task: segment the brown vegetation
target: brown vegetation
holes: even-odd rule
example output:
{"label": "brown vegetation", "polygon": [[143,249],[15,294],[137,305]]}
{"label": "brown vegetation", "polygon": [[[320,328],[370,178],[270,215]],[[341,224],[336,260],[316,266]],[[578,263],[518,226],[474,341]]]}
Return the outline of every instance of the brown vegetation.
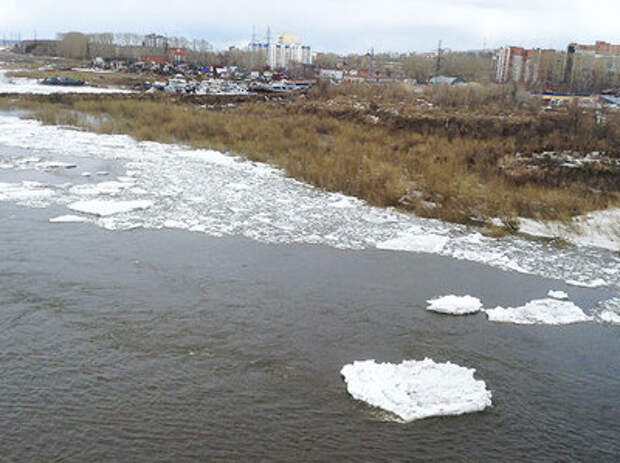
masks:
{"label": "brown vegetation", "polygon": [[499,217],[508,225],[517,216],[565,220],[574,215],[619,204],[618,163],[612,162],[603,170],[563,170],[556,165],[525,168],[517,175],[507,167],[516,154],[569,149],[574,152],[604,151],[611,160],[620,158],[620,125],[617,117],[609,116],[602,122],[576,108],[556,114],[536,113],[528,102],[519,102],[509,88],[470,90],[470,94],[450,96],[453,90],[440,89],[418,93],[410,87],[361,87],[318,89],[311,95],[293,100],[270,102],[249,102],[217,110],[207,110],[180,97],[171,98],[165,95],[119,96],[90,95],[76,96],[66,95],[21,97],[18,101],[0,98],[0,106],[30,108],[37,119],[49,124],[69,124],[100,132],[128,134],[140,140],[151,140],[233,152],[283,168],[291,176],[331,191],[339,191],[359,197],[374,205],[403,207],[422,215],[461,223]]}

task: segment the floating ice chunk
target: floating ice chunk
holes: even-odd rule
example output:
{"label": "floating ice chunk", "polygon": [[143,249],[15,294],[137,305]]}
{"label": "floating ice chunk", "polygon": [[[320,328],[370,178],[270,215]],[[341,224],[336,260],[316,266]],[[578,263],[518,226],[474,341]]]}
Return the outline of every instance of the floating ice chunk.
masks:
{"label": "floating ice chunk", "polygon": [[378,249],[401,251],[436,253],[440,252],[449,240],[449,237],[429,233],[427,234],[403,234],[397,237],[377,244]]}
{"label": "floating ice chunk", "polygon": [[613,324],[620,324],[620,313],[613,312],[610,310],[605,310],[596,315],[598,316],[597,317],[600,321]]}
{"label": "floating ice chunk", "polygon": [[352,397],[388,411],[396,415],[406,422],[433,416],[454,415],[481,411],[491,405],[491,392],[487,390],[484,381],[474,379],[475,370],[449,363],[437,363],[427,358],[422,361],[408,360],[399,364],[383,363],[377,364],[374,360],[356,361],[343,367],[341,373],[347,386],[347,390]]}
{"label": "floating ice chunk", "polygon": [[588,316],[578,306],[569,301],[562,301],[555,299],[547,298],[543,299],[533,300],[520,307],[508,308],[498,307],[484,310],[490,321],[520,324],[545,324],[556,325],[590,321],[593,318]]}
{"label": "floating ice chunk", "polygon": [[92,174],[89,172],[83,172],[81,175],[85,177],[90,177]]}
{"label": "floating ice chunk", "polygon": [[427,306],[427,310],[446,314],[459,315],[471,314],[479,312],[482,307],[481,301],[477,298],[468,295],[464,296],[449,295],[428,300],[429,305]]}
{"label": "floating ice chunk", "polygon": [[614,298],[601,302],[598,306],[594,313],[597,321],[605,323],[616,324],[620,324],[620,297],[614,297]]}
{"label": "floating ice chunk", "polygon": [[566,280],[566,283],[570,285],[575,286],[590,288],[595,288],[605,286],[607,285],[607,281],[601,278],[591,280],[587,281],[573,280]]}
{"label": "floating ice chunk", "polygon": [[94,174],[98,176],[105,176],[109,175],[109,172],[105,171],[98,171]]}
{"label": "floating ice chunk", "polygon": [[106,200],[91,200],[87,201],[79,201],[68,205],[69,209],[80,212],[104,217],[116,214],[137,210],[146,209],[152,206],[153,202],[149,200],[117,201]]}
{"label": "floating ice chunk", "polygon": [[49,221],[51,223],[75,223],[88,222],[89,220],[88,218],[80,216],[72,215],[61,215],[63,216],[59,216],[52,218],[50,218]]}
{"label": "floating ice chunk", "polygon": [[546,295],[548,296],[555,299],[568,299],[568,295],[566,292],[562,291],[549,290],[548,294]]}

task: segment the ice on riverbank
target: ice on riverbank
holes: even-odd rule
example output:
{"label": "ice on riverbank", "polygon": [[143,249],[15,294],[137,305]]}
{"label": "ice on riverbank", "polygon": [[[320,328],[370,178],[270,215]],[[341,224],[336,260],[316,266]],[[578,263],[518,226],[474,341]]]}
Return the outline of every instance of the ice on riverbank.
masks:
{"label": "ice on riverbank", "polygon": [[[342,249],[384,249],[430,253],[485,264],[496,268],[589,284],[620,288],[620,258],[608,250],[588,247],[559,247],[547,241],[514,236],[493,239],[482,236],[476,228],[418,217],[389,208],[372,207],[360,200],[337,193],[330,193],[287,177],[282,171],[263,164],[218,152],[150,142],[138,142],[125,135],[106,135],[60,128],[6,114],[0,114],[0,173],[6,177],[22,179],[28,170],[34,170],[33,179],[62,177],[63,182],[71,181],[72,185],[65,187],[49,186],[53,193],[46,202],[60,206],[93,199],[126,201],[147,200],[153,203],[146,211],[140,209],[91,221],[96,225],[111,230],[125,230],[137,227],[156,229],[172,226],[218,236],[234,235],[271,243],[319,244]],[[45,169],[45,161],[73,162],[82,169]],[[94,187],[99,174],[117,175],[116,183],[103,183]],[[92,173],[92,177],[82,177],[79,172],[83,169]]]}
{"label": "ice on riverbank", "polygon": [[568,295],[567,293],[563,291],[549,290],[547,296],[556,299],[568,299]]}
{"label": "ice on riverbank", "polygon": [[34,79],[19,77],[6,77],[7,70],[0,70],[0,93],[36,94],[77,93],[132,93],[132,91],[118,88],[106,88],[94,87],[86,85],[80,86],[68,86],[46,85],[41,84],[38,80]]}
{"label": "ice on riverbank", "polygon": [[121,201],[105,200],[90,200],[88,201],[80,201],[72,203],[67,206],[70,209],[75,211],[94,215],[104,217],[127,212],[146,209],[152,206],[154,202],[147,200]]}
{"label": "ice on riverbank", "polygon": [[427,310],[445,314],[458,315],[463,315],[476,313],[480,311],[482,307],[481,301],[477,298],[468,295],[464,296],[449,295],[428,300]]}
{"label": "ice on riverbank", "polygon": [[590,321],[593,318],[588,316],[578,306],[569,301],[564,301],[548,298],[529,301],[524,306],[507,308],[499,307],[484,310],[490,321],[497,322],[521,324],[543,324],[554,325],[567,324]]}
{"label": "ice on riverbank", "polygon": [[620,208],[612,208],[605,210],[592,212],[585,215],[576,217],[569,223],[554,221],[539,221],[523,218],[519,220],[519,228],[520,232],[533,236],[562,239],[578,246],[594,246],[609,249],[616,252],[620,251]]}
{"label": "ice on riverbank", "polygon": [[359,361],[344,366],[341,371],[349,393],[353,398],[390,412],[407,422],[433,416],[456,415],[481,411],[492,405],[491,399],[492,395],[486,388],[485,382],[474,378],[475,370],[449,363],[437,363],[427,358],[422,361],[408,360],[399,364],[377,363],[373,360]]}

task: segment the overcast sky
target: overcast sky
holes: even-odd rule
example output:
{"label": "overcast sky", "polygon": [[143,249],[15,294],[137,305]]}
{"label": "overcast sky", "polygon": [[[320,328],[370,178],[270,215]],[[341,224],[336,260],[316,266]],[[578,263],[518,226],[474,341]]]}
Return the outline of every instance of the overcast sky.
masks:
{"label": "overcast sky", "polygon": [[264,1],[230,0],[173,1],[167,0],[0,0],[0,38],[13,36],[19,32],[22,39],[33,37],[35,30],[38,38],[54,38],[57,32],[75,30],[85,32],[133,32],[144,34],[152,32],[208,40],[218,49],[249,42],[255,25],[258,38],[263,38],[269,25],[273,35],[286,31],[300,35],[304,42],[317,51],[364,52],[372,47],[377,51],[428,51],[435,48],[441,38],[445,47],[457,50],[477,49],[511,44],[532,47],[564,49],[569,42],[591,43],[598,39],[620,44],[620,0],[548,0],[544,1],[522,0],[319,0],[295,1],[268,0]]}

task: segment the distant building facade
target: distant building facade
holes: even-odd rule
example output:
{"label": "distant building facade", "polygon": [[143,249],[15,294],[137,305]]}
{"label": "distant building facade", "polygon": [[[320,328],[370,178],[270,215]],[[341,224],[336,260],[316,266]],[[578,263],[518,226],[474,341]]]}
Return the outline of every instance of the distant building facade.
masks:
{"label": "distant building facade", "polygon": [[620,81],[620,46],[601,41],[597,41],[594,45],[585,45],[574,43],[569,44],[566,51],[560,51],[549,49],[527,49],[515,46],[506,46],[498,50],[495,61],[495,82],[500,83],[514,82],[532,86],[543,86],[562,87],[573,90],[582,90],[593,89],[609,83],[611,85]]}
{"label": "distant building facade", "polygon": [[598,41],[591,45],[572,43],[568,45],[564,79],[566,83],[574,84],[576,82],[599,78],[597,79],[617,80],[620,76],[620,45],[615,45],[602,41]]}
{"label": "distant building facade", "polygon": [[498,83],[517,82],[515,83],[534,84],[548,79],[554,75],[562,75],[564,67],[564,53],[551,49],[526,49],[521,47],[511,46],[507,46],[500,49],[496,56],[495,81]]}
{"label": "distant building facade", "polygon": [[265,61],[265,64],[274,69],[279,68],[287,68],[290,62],[294,62],[304,64],[312,64],[312,54],[311,47],[307,45],[302,45],[298,36],[288,33],[283,33],[276,37],[274,42],[261,43],[257,42],[250,43],[249,50],[256,54]]}

